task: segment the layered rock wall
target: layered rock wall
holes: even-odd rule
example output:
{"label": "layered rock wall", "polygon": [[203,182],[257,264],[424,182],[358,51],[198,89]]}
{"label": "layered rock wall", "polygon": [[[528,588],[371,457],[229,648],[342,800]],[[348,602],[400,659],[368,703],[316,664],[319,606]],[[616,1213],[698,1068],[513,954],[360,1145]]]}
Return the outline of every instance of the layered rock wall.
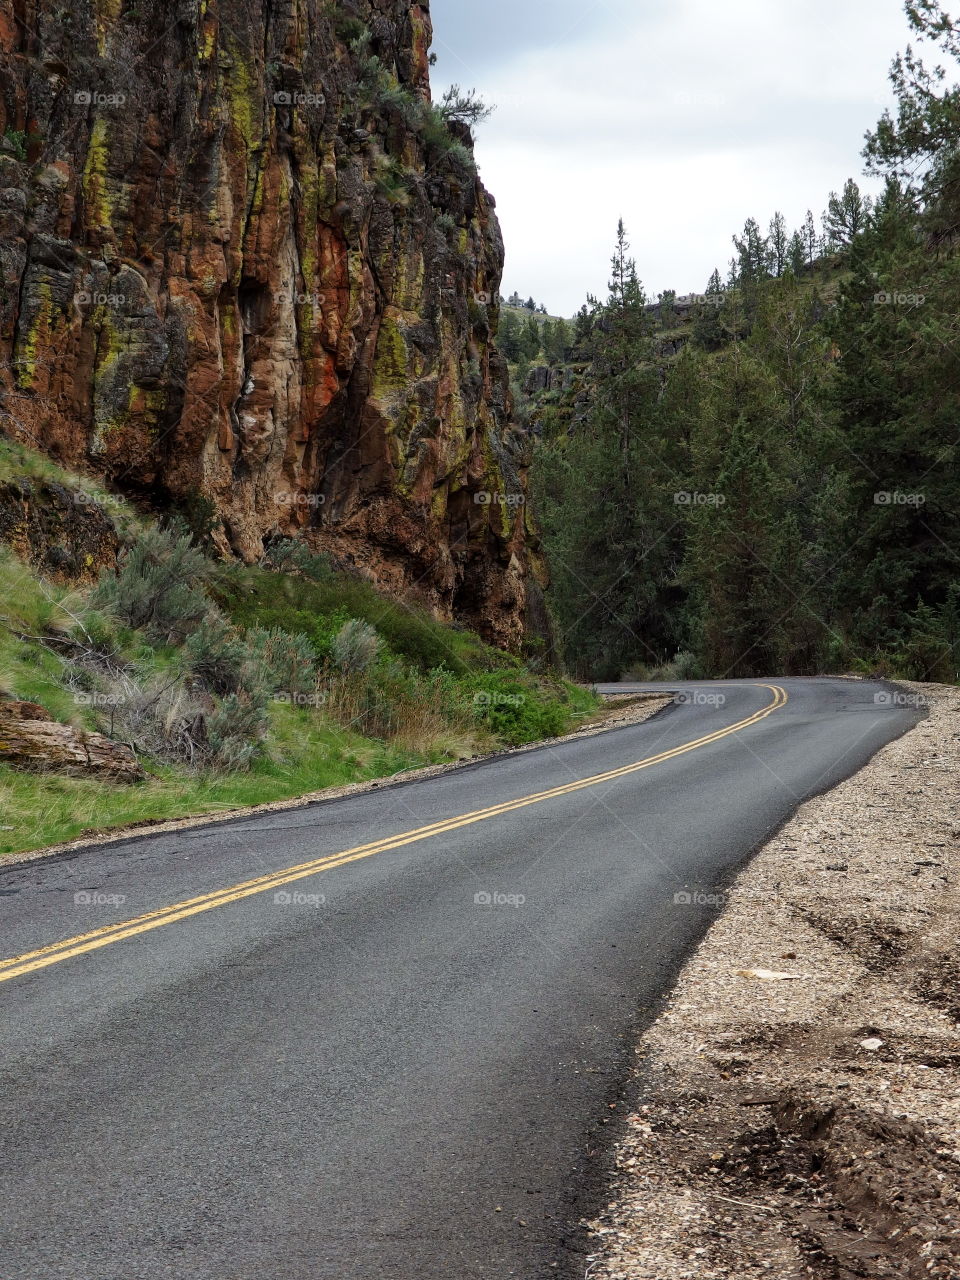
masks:
{"label": "layered rock wall", "polygon": [[499,644],[516,646],[540,608],[536,540],[525,501],[528,440],[513,426],[505,366],[493,343],[503,250],[493,202],[475,174],[468,129],[444,127],[431,105],[428,64],[431,24],[427,0],[233,0],[0,0],[0,429],[158,506],[207,498],[217,507],[222,549],[252,560],[272,535],[299,535],[397,593],[419,597],[445,619],[460,618]]}

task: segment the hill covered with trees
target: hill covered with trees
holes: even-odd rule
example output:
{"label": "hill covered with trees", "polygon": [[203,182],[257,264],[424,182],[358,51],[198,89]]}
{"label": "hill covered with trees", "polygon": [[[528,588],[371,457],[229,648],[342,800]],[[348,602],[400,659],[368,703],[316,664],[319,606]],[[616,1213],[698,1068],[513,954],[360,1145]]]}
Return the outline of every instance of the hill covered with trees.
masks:
{"label": "hill covered with trees", "polygon": [[[733,676],[871,669],[936,681],[957,678],[960,617],[957,444],[960,433],[960,372],[956,339],[960,313],[960,92],[946,68],[928,66],[909,48],[890,73],[898,104],[866,138],[867,169],[886,180],[878,200],[865,199],[853,180],[831,197],[819,232],[812,214],[793,234],[777,213],[764,233],[756,219],[746,221],[726,281],[715,271],[702,295],[647,301],[621,223],[606,300],[589,299],[546,378],[526,379],[528,414],[540,434],[534,481],[554,583],[550,595],[570,663],[584,676],[613,677],[631,668],[648,674]],[[927,1],[906,8],[916,36],[936,42],[944,59],[960,63],[960,36],[937,2]]]}

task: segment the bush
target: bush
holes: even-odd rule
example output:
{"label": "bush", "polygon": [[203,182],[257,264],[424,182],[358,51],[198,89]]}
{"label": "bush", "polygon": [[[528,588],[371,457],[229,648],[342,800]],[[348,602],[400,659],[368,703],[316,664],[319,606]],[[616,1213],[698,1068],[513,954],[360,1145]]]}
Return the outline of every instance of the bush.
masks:
{"label": "bush", "polygon": [[152,642],[166,643],[182,641],[210,610],[210,603],[202,588],[208,579],[210,566],[203,554],[193,546],[188,533],[170,529],[148,529],[141,532],[124,554],[119,571],[103,575],[89,600],[93,607],[109,610],[130,627],[143,631]]}
{"label": "bush", "polygon": [[438,750],[443,756],[472,754],[472,715],[461,690],[449,672],[438,671],[425,676],[395,659],[390,659],[368,672],[352,672],[334,676],[329,684],[328,714],[345,728],[419,752]]}
{"label": "bush", "polygon": [[448,126],[448,121],[436,106],[426,103],[421,117],[420,132],[426,145],[445,154],[456,153],[459,159],[464,162],[469,169],[475,172],[475,160],[472,154],[452,132]]}
{"label": "bush", "polygon": [[209,757],[216,765],[229,770],[245,770],[260,753],[269,722],[264,699],[242,694],[228,694],[206,718],[206,738]]}
{"label": "bush", "polygon": [[175,528],[177,521],[183,527],[183,531],[188,532],[194,544],[204,550],[209,550],[213,545],[213,535],[223,525],[215,503],[211,498],[194,489],[173,501],[171,509],[173,516],[171,523]]}
{"label": "bush", "polygon": [[211,691],[220,695],[227,695],[251,687],[251,651],[241,632],[216,613],[210,613],[188,638],[184,646],[184,658],[187,669]]}
{"label": "bush", "polygon": [[108,609],[85,609],[71,633],[72,638],[88,646],[91,653],[101,658],[108,663],[116,663],[122,661],[122,656],[135,642],[135,633],[127,626],[121,623]]}
{"label": "bush", "polygon": [[463,92],[458,84],[454,84],[444,93],[438,108],[439,113],[445,121],[455,121],[473,127],[488,120],[495,108],[484,103],[474,88]]}
{"label": "bush", "polygon": [[479,676],[472,683],[472,708],[476,721],[508,744],[513,746],[558,736],[565,732],[570,718],[571,709],[560,695],[552,695],[550,690],[529,680],[507,674],[493,673]]}
{"label": "bush", "polygon": [[317,691],[318,675],[313,647],[308,636],[288,633],[282,630],[257,628],[248,632],[246,636],[248,659],[272,692],[281,692],[291,695],[309,695]]}
{"label": "bush", "polygon": [[340,573],[322,582],[308,582],[270,571],[233,566],[218,573],[216,594],[219,601],[235,622],[244,627],[278,627],[288,632],[300,632],[309,636],[319,659],[330,657],[333,637],[349,618],[363,619],[375,627],[389,650],[425,672],[444,666],[456,674],[465,675],[474,669],[517,668],[517,660],[485,645],[477,636],[467,630],[457,631],[444,626],[421,609],[382,596],[371,584]]}
{"label": "bush", "polygon": [[334,17],[334,28],[339,39],[350,45],[358,44],[365,47],[370,38],[370,31],[359,18],[337,13]]}
{"label": "bush", "polygon": [[375,663],[380,652],[381,640],[376,630],[369,624],[359,619],[349,619],[337,633],[332,642],[332,657],[336,666],[344,673],[356,673],[368,671]]}
{"label": "bush", "polygon": [[330,581],[334,573],[329,557],[322,553],[315,553],[304,543],[294,539],[283,539],[271,544],[265,551],[261,563],[263,567],[286,573],[297,573],[316,582]]}

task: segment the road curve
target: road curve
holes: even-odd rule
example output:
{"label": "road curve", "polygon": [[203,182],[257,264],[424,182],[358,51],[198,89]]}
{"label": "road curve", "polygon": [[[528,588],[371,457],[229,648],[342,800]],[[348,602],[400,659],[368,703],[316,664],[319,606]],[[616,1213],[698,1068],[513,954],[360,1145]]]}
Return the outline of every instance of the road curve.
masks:
{"label": "road curve", "polygon": [[480,763],[439,777],[292,810],[122,842],[0,869],[0,1060],[2,1273],[6,1280],[474,1280],[583,1275],[577,1219],[593,1209],[634,1039],[717,910],[709,904],[746,856],[807,798],[847,777],[918,718],[886,685],[834,679],[675,684],[683,699],[648,723]]}

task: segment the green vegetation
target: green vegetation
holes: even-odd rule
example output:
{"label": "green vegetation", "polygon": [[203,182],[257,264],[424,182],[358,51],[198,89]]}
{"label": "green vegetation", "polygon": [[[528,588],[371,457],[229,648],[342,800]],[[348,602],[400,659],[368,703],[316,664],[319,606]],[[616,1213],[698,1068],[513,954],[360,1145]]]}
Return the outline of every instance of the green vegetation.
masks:
{"label": "green vegetation", "polygon": [[373,625],[391,652],[422,672],[443,666],[459,677],[475,669],[513,668],[516,660],[486,645],[472,632],[446,627],[427,613],[382,596],[370,583],[324,570],[321,563],[320,580],[264,568],[230,565],[219,568],[213,590],[215,597],[236,624],[246,628],[256,626],[275,627],[309,636],[318,660],[330,658],[333,635],[351,617]]}
{"label": "green vegetation", "polygon": [[475,89],[463,91],[459,84],[453,84],[444,93],[438,107],[439,114],[447,122],[455,121],[468,126],[473,127],[488,120],[495,108],[486,104],[479,96]]}
{"label": "green vegetation", "polygon": [[[519,659],[493,649],[472,633],[443,625],[425,611],[381,596],[370,584],[333,571],[327,559],[294,540],[274,543],[259,566],[219,565],[208,559],[182,523],[163,528],[132,520],[117,570],[103,573],[94,587],[82,590],[46,583],[4,546],[0,551],[0,696],[38,702],[58,720],[132,744],[147,769],[147,781],[130,785],[23,772],[0,765],[1,853],[28,849],[129,823],[201,814],[288,798],[340,784],[389,775],[414,766],[456,760],[564,732],[597,707],[595,696],[556,677],[535,674]],[[31,452],[3,441],[0,448],[0,478],[56,479],[77,491],[80,481]]]}
{"label": "green vegetation", "polygon": [[[681,300],[670,292],[647,304],[621,227],[607,299],[590,301],[577,317],[565,388],[526,405],[543,437],[535,465],[535,487],[555,583],[551,595],[572,667],[595,677],[683,669],[720,677],[858,670],[953,682],[960,672],[960,551],[957,422],[960,417],[960,359],[955,338],[960,292],[960,90],[908,53],[893,66],[898,108],[868,139],[866,160],[888,180],[877,203],[864,198],[854,181],[830,196],[820,234],[811,213],[793,234],[776,213],[765,234],[753,218],[733,240],[736,254],[726,283],[715,271],[699,300]],[[936,0],[906,7],[913,29],[960,63],[960,39]]]}
{"label": "green vegetation", "polygon": [[[336,11],[335,7],[328,7],[327,12],[338,38],[346,44],[355,60],[357,84],[346,105],[353,105],[358,125],[365,125],[377,133],[383,119],[400,118],[404,132],[417,134],[432,157],[433,165],[442,155],[469,174],[476,174],[476,164],[471,145],[472,129],[489,118],[494,108],[485,104],[473,89],[465,91],[455,84],[447,90],[438,103],[432,103],[400,82],[394,70],[377,54],[371,52],[372,32],[359,20]],[[395,155],[379,166],[376,181],[378,189],[391,203],[404,205],[409,197],[409,176],[403,167],[401,155]],[[393,138],[388,130],[387,145],[404,141],[402,136]]]}
{"label": "green vegetation", "polygon": [[28,138],[25,131],[8,128],[2,136],[2,141],[6,148],[21,162],[25,162],[27,158],[27,146]]}
{"label": "green vegetation", "polygon": [[246,772],[187,772],[168,766],[152,766],[147,782],[132,786],[114,786],[96,781],[22,772],[0,765],[0,807],[4,825],[14,829],[0,832],[0,853],[34,849],[129,824],[219,813],[236,808],[278,801],[322,789],[390,775],[425,762],[422,754],[375,742],[322,720],[313,712],[279,704],[270,708],[269,751]]}

